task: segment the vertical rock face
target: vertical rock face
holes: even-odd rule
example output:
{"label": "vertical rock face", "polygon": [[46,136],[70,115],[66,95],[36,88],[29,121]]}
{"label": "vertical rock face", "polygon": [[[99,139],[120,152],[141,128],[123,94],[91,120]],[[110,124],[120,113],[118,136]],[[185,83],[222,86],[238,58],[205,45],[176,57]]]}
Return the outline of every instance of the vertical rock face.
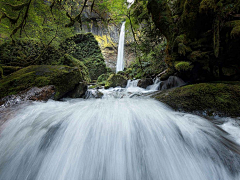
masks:
{"label": "vertical rock face", "polygon": [[[85,7],[83,21],[87,21],[88,25],[83,25],[82,28],[78,27],[76,29],[77,32],[91,32],[94,36],[98,42],[102,52],[106,65],[114,71],[115,71],[117,60],[117,53],[119,37],[120,32],[121,24],[117,25],[113,24],[108,24],[107,26],[103,24],[99,15],[93,12],[89,9]],[[135,55],[131,47],[127,46],[133,42],[133,37],[131,33],[131,32],[126,29],[125,52],[125,65],[127,66],[135,59]]]}

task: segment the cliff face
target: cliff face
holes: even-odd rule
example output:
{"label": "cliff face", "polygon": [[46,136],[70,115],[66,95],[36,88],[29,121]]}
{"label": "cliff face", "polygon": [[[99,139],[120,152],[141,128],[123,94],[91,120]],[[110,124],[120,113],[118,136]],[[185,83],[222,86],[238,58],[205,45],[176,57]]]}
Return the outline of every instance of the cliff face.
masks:
{"label": "cliff face", "polygon": [[162,34],[166,37],[168,44],[166,51],[167,55],[166,60],[168,67],[167,73],[162,76],[162,79],[166,79],[171,75],[175,73],[186,80],[192,81],[222,79],[235,80],[240,77],[240,50],[236,50],[240,48],[240,4],[238,0],[225,0],[221,1],[217,0],[177,0],[172,6],[165,0],[149,0],[148,5],[148,10],[152,15],[153,21]]}
{"label": "cliff face", "polygon": [[[85,8],[84,11],[83,25],[81,27],[77,25],[75,27],[75,31],[78,33],[82,32],[86,33],[87,32],[91,32],[95,37],[98,42],[102,52],[106,65],[114,71],[115,71],[117,60],[117,54],[119,37],[121,26],[121,24],[114,24],[114,23],[106,25],[102,20],[103,17],[101,17],[95,12],[91,12],[90,8]],[[130,45],[134,40],[130,30],[126,29],[125,38],[125,62],[126,67],[135,59],[135,55],[132,48],[131,49]]]}

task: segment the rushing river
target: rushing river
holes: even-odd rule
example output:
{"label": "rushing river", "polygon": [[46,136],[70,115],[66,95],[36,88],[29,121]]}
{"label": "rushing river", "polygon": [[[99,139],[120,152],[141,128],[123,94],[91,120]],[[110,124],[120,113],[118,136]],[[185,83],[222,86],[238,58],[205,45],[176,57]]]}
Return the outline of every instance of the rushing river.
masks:
{"label": "rushing river", "polygon": [[[130,93],[121,89],[104,91],[104,99],[67,99],[62,102],[50,101],[46,103],[36,102],[21,109],[2,126],[0,131],[0,180],[240,180],[240,160],[238,143],[240,143],[239,124],[232,119],[225,119],[215,125],[203,118],[190,114],[175,112],[159,102],[146,97],[133,96],[129,99]],[[231,135],[221,129],[231,132]]]}

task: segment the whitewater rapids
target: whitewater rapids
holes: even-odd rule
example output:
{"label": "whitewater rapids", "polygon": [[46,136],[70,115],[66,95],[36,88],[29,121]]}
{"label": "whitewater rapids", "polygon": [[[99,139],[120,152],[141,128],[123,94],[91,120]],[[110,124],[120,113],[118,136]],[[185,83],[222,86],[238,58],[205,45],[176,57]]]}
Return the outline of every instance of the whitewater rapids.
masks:
{"label": "whitewater rapids", "polygon": [[86,100],[74,99],[63,102],[50,101],[46,103],[36,102],[18,111],[16,116],[10,119],[1,127],[0,134],[0,180],[7,180],[240,180],[240,163],[239,148],[233,137],[208,121],[198,116],[173,111],[160,102],[147,98],[106,98],[104,99],[90,99]]}

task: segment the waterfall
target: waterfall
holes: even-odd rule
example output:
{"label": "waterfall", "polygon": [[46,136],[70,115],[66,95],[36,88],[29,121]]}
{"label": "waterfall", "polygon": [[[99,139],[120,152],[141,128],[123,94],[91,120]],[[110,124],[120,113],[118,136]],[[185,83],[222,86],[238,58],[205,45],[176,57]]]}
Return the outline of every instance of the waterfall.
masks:
{"label": "waterfall", "polygon": [[157,78],[154,80],[154,84],[152,85],[150,85],[145,89],[150,90],[154,90],[152,91],[156,90],[155,91],[158,90],[159,90],[159,85],[160,87],[161,82],[159,78]]}
{"label": "waterfall", "polygon": [[123,22],[121,27],[120,38],[119,36],[118,52],[117,62],[116,69],[116,73],[120,71],[123,71],[124,67],[124,47],[125,31],[125,22]]}
{"label": "waterfall", "polygon": [[[0,132],[0,180],[117,180],[240,180],[240,162],[239,147],[236,142],[239,138],[239,124],[224,121],[218,127],[207,120],[195,115],[173,111],[161,103],[149,98],[132,98],[115,96],[113,92],[117,94],[123,91],[119,87],[116,91],[110,90],[113,95],[103,99],[70,99],[62,101],[35,102],[22,108],[1,127]],[[227,134],[221,127],[232,132],[233,126],[236,133]]]}

